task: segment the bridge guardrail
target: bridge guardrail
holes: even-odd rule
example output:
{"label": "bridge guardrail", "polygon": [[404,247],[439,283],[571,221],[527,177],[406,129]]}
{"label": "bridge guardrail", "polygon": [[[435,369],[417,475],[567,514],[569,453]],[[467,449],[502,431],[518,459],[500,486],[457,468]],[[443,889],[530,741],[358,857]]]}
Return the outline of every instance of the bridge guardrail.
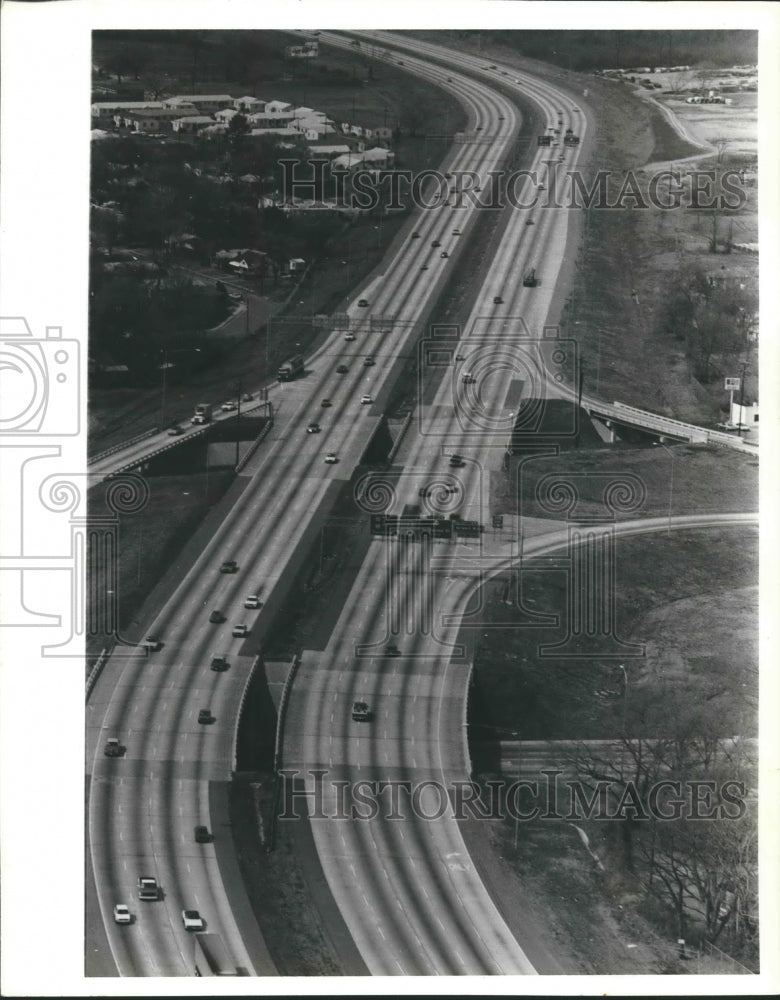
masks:
{"label": "bridge guardrail", "polygon": [[159,432],[159,428],[156,427],[129,440],[120,443],[88,459],[88,463],[91,464],[101,460],[125,448],[133,445],[154,435]]}

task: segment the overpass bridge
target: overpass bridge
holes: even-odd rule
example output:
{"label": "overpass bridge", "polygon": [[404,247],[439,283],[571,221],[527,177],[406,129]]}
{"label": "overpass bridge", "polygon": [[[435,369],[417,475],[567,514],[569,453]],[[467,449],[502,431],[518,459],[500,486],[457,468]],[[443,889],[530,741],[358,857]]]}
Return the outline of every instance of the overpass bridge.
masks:
{"label": "overpass bridge", "polygon": [[758,445],[747,441],[742,437],[728,432],[712,429],[666,417],[619,402],[609,403],[585,397],[581,403],[582,408],[587,412],[602,439],[611,443],[615,441],[617,427],[630,427],[658,435],[660,441],[669,440],[677,442],[685,442],[721,445],[756,454]]}

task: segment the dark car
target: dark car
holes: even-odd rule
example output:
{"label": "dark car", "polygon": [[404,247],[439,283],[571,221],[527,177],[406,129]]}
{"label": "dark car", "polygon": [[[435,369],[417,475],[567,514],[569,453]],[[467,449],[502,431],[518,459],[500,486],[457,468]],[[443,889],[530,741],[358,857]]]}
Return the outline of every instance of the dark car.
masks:
{"label": "dark car", "polygon": [[331,407],[332,403],[330,398],[324,398],[321,403],[322,408],[323,407]]}
{"label": "dark car", "polygon": [[370,304],[369,303],[366,299],[360,299],[358,302],[358,307],[366,307]]}
{"label": "dark car", "polygon": [[440,254],[441,259],[442,258],[448,258],[449,256],[448,252],[444,251]]}
{"label": "dark car", "polygon": [[200,825],[194,827],[194,838],[197,843],[207,843],[211,842],[213,838],[206,826]]}
{"label": "dark car", "polygon": [[183,434],[183,430],[179,425],[174,425],[169,428],[167,432],[169,436],[178,436]]}
{"label": "dark car", "polygon": [[354,701],[352,708],[352,719],[356,721],[370,721],[371,717],[371,712],[367,703],[360,701]]}
{"label": "dark car", "polygon": [[441,245],[440,241],[436,240],[434,240],[431,244],[432,248],[437,248],[441,246]]}
{"label": "dark car", "polygon": [[497,305],[499,304],[503,304],[503,298],[500,296],[495,296],[493,300],[493,303]]}
{"label": "dark car", "polygon": [[223,613],[219,610],[214,609],[211,613],[209,618],[209,622],[217,624],[224,623],[226,619]]}
{"label": "dark car", "polygon": [[369,356],[365,358],[364,363],[363,363],[365,367],[370,367],[375,365],[375,361],[374,361],[373,357]]}
{"label": "dark car", "polygon": [[307,433],[319,433],[321,430],[319,423],[315,422],[311,422],[307,427]]}
{"label": "dark car", "polygon": [[347,366],[343,364],[340,364],[336,369],[336,373],[343,374],[348,373],[349,370]]}
{"label": "dark car", "polygon": [[227,560],[222,563],[220,567],[220,573],[233,573],[237,572],[238,568],[237,562],[234,560]]}
{"label": "dark car", "polygon": [[209,724],[215,721],[215,717],[214,717],[209,709],[200,709],[198,715],[198,723],[203,724]]}
{"label": "dark car", "polygon": [[212,658],[210,668],[212,671],[221,672],[229,669],[229,663],[225,654],[215,654]]}
{"label": "dark car", "polygon": [[466,464],[463,459],[460,455],[454,454],[450,457],[449,464],[452,467],[462,467]]}

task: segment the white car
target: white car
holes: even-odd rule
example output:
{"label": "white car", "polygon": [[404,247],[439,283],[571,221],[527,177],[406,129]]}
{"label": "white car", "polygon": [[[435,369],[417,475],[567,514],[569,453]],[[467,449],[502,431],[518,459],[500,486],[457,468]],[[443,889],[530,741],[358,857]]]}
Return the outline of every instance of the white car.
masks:
{"label": "white car", "polygon": [[236,400],[231,400],[222,404],[221,409],[226,412],[238,409],[238,404]]}
{"label": "white car", "polygon": [[130,924],[132,918],[128,906],[124,904],[116,904],[113,909],[113,917],[116,924]]}
{"label": "white car", "polygon": [[348,342],[355,341],[355,335],[352,333],[346,333],[344,336],[344,340]]}
{"label": "white car", "polygon": [[363,394],[361,397],[361,404],[373,404],[373,399],[370,394]]}
{"label": "white car", "polygon": [[202,931],[204,927],[204,922],[197,910],[186,910],[182,910],[182,917],[184,929],[188,931]]}
{"label": "white car", "polygon": [[243,607],[246,609],[258,609],[261,607],[261,603],[257,595],[250,595],[245,598]]}
{"label": "white car", "polygon": [[249,627],[245,624],[238,624],[233,627],[232,632],[233,637],[246,637],[249,633]]}
{"label": "white car", "polygon": [[325,462],[327,464],[335,464],[338,460],[336,453],[329,453],[326,455]]}

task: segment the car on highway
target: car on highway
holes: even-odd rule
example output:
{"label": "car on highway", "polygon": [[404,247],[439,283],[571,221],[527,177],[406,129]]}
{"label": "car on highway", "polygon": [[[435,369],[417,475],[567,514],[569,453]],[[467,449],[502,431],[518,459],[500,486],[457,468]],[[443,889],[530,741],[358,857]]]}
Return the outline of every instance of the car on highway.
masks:
{"label": "car on highway", "polygon": [[400,656],[401,652],[397,645],[393,644],[388,644],[385,648],[386,655],[393,656]]}
{"label": "car on highway", "polygon": [[258,595],[248,595],[245,599],[243,605],[245,609],[259,609],[261,606],[261,602]]}
{"label": "car on highway", "polygon": [[534,220],[529,218],[525,221],[525,225],[527,226],[534,225]]}
{"label": "car on highway", "polygon": [[253,394],[249,392],[244,392],[241,397],[241,401],[248,402],[253,400]]}
{"label": "car on highway", "polygon": [[440,254],[441,259],[442,258],[448,258],[449,256],[448,252],[444,251]]}
{"label": "car on highway", "polygon": [[433,248],[439,248],[441,245],[440,241],[436,240],[432,241],[431,246]]}
{"label": "car on highway", "polygon": [[374,357],[370,356],[366,356],[363,363],[365,367],[370,367],[375,365]]}
{"label": "car on highway", "polygon": [[220,610],[216,609],[211,612],[209,619],[209,622],[213,624],[219,624],[224,623],[226,619],[223,613]]}
{"label": "car on highway", "polygon": [[310,422],[307,427],[307,433],[311,434],[315,433],[319,433],[321,430],[319,423],[315,422]]}
{"label": "car on highway", "polygon": [[332,402],[330,398],[324,398],[321,402],[321,406],[324,407],[330,407],[332,406]]}
{"label": "car on highway", "polygon": [[452,467],[463,467],[465,464],[463,457],[457,454],[454,454],[450,457],[449,464]]}
{"label": "car on highway", "polygon": [[411,239],[418,239],[421,237],[420,236],[419,232],[415,231],[411,234]]}
{"label": "car on highway", "polygon": [[120,743],[119,738],[108,738],[104,748],[104,755],[108,757],[121,757],[125,755],[126,751],[126,747]]}
{"label": "car on highway", "polygon": [[184,929],[188,931],[202,931],[204,928],[204,921],[197,910],[186,909],[182,911],[182,918]]}
{"label": "car on highway", "polygon": [[448,77],[446,78],[447,82],[453,82],[453,78],[452,77]]}
{"label": "car on highway", "polygon": [[221,409],[226,412],[232,411],[238,409],[238,402],[235,400],[229,400],[221,405]]}
{"label": "car on highway", "polygon": [[183,429],[178,425],[174,425],[169,428],[167,432],[168,436],[179,436],[183,434]]}
{"label": "car on highway", "polygon": [[357,303],[358,307],[367,307],[369,304],[368,300],[364,299],[360,299]]}
{"label": "car on highway", "polygon": [[237,572],[238,568],[237,562],[234,560],[226,560],[221,563],[220,569],[220,573],[227,574],[231,574]]}
{"label": "car on highway", "polygon": [[148,652],[155,652],[160,650],[163,644],[159,637],[153,633],[149,633],[146,637],[142,644]]}
{"label": "car on highway", "polygon": [[245,624],[242,623],[234,625],[232,632],[233,637],[238,637],[243,638],[249,635],[249,627]]}
{"label": "car on highway", "polygon": [[212,657],[210,667],[211,670],[217,672],[222,672],[229,669],[229,662],[226,654],[216,654]]}
{"label": "car on highway", "polygon": [[333,464],[337,463],[338,459],[336,453],[331,452],[326,455],[325,461],[326,464]]}
{"label": "car on highway", "polygon": [[122,925],[127,925],[131,923],[132,919],[129,907],[125,904],[118,903],[113,906],[113,918],[115,923]]}
{"label": "car on highway", "polygon": [[459,229],[455,229],[452,231],[452,235],[455,236],[459,236],[461,235],[461,231]]}
{"label": "car on highway", "polygon": [[503,304],[504,299],[500,296],[495,296],[493,299],[493,304],[497,305],[499,304]]}
{"label": "car on highway", "polygon": [[347,332],[344,336],[344,340],[347,342],[351,342],[355,340],[356,339],[354,334],[350,332]]}
{"label": "car on highway", "polygon": [[373,399],[370,394],[363,394],[360,399],[361,404],[373,404]]}
{"label": "car on highway", "polygon": [[336,371],[337,373],[342,374],[348,373],[349,369],[347,365],[341,364],[337,366]]}
{"label": "car on highway", "polygon": [[735,432],[740,430],[740,425],[726,421],[716,423],[715,427],[720,430],[728,432]]}
{"label": "car on highway", "polygon": [[205,825],[197,825],[194,829],[194,838],[196,843],[210,843],[213,839],[213,837]]}
{"label": "car on highway", "polygon": [[370,721],[371,713],[370,709],[367,703],[363,701],[354,701],[352,708],[352,719],[355,721]]}
{"label": "car on highway", "polygon": [[427,264],[422,264],[420,270],[423,271],[427,271],[429,268]]}
{"label": "car on highway", "polygon": [[200,709],[198,715],[198,720],[197,720],[199,724],[210,724],[214,722],[215,718],[209,709]]}
{"label": "car on highway", "polygon": [[140,901],[156,901],[160,899],[160,887],[155,877],[147,876],[139,876],[137,882],[138,894]]}

